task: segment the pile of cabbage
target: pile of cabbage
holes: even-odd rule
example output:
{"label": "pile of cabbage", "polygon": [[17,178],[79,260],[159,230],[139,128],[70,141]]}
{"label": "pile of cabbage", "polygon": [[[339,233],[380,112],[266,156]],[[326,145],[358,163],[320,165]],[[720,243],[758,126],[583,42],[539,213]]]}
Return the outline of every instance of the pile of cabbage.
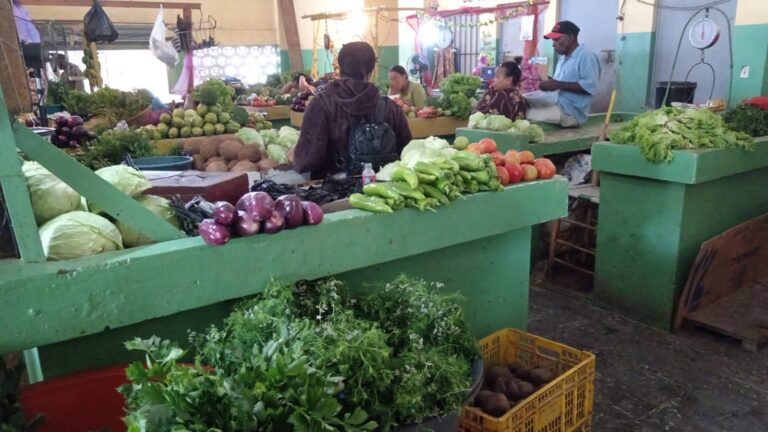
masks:
{"label": "pile of cabbage", "polygon": [[520,119],[513,121],[502,115],[485,114],[480,112],[470,115],[468,128],[510,133],[518,133],[527,135],[529,143],[539,143],[544,141],[544,132],[541,127],[526,120]]}
{"label": "pile of cabbage", "polygon": [[[89,207],[85,201],[77,192],[46,169],[36,162],[23,162],[22,169],[28,184],[31,202],[44,252],[48,260],[67,260],[151,243],[153,241],[120,221],[114,223],[93,204]],[[150,183],[142,173],[127,166],[119,165],[105,168],[95,171],[98,175],[124,193],[135,198],[148,209],[176,227],[180,224],[170,204],[165,198],[142,194],[150,187]]]}
{"label": "pile of cabbage", "polygon": [[299,131],[289,126],[285,126],[278,130],[274,129],[270,129],[259,131],[249,128],[243,128],[235,135],[239,138],[246,144],[251,145],[256,145],[262,153],[266,152],[268,158],[273,160],[281,164],[288,162],[287,154],[290,149],[297,144],[299,137]]}

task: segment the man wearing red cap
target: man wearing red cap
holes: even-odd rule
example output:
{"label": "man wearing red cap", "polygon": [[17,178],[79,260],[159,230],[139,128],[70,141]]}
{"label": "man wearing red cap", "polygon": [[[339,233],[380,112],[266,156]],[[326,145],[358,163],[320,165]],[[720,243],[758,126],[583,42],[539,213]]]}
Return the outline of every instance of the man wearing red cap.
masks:
{"label": "man wearing red cap", "polygon": [[543,37],[552,40],[555,52],[562,56],[557,64],[554,77],[540,83],[540,90],[548,92],[556,92],[556,103],[545,103],[538,106],[532,103],[528,115],[529,120],[558,124],[563,127],[576,127],[586,122],[592,98],[597,91],[600,74],[600,66],[596,55],[585,47],[578,44],[578,36],[580,29],[573,23],[569,21],[561,21],[556,24],[550,32]]}

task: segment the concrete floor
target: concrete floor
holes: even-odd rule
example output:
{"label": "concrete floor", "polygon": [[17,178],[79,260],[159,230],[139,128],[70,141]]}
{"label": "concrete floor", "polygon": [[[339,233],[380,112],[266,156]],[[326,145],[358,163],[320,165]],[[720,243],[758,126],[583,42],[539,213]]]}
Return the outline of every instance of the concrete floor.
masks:
{"label": "concrete floor", "polygon": [[669,334],[597,308],[573,297],[538,288],[532,287],[528,331],[597,354],[596,389],[592,430],[596,432],[658,432],[662,431],[687,432],[768,432],[768,347],[756,354],[742,351],[737,341],[701,330],[683,331],[676,334]]}

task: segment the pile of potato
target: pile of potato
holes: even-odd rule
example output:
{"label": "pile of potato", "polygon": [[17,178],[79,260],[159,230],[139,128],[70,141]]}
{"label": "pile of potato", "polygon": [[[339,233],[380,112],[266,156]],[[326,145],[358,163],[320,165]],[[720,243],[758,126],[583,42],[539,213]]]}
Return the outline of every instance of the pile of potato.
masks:
{"label": "pile of potato", "polygon": [[266,157],[256,145],[246,145],[240,138],[231,134],[208,137],[197,137],[185,139],[182,145],[183,149],[193,157],[193,168],[200,171],[217,172],[244,172],[257,171],[266,172],[277,167],[279,163]]}
{"label": "pile of potato", "polygon": [[551,369],[541,367],[527,368],[517,364],[511,364],[507,366],[499,365],[493,366],[486,371],[485,385],[475,398],[473,405],[489,415],[496,417],[501,417],[517,404],[533,394],[539,389],[557,377]]}

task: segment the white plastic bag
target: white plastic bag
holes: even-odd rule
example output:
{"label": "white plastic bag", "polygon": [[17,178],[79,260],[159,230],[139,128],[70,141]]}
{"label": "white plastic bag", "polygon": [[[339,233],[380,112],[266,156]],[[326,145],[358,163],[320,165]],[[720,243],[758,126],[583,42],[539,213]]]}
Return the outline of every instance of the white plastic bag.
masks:
{"label": "white plastic bag", "polygon": [[155,57],[170,67],[175,66],[178,61],[178,54],[173,46],[172,42],[167,41],[165,37],[166,33],[166,29],[163,16],[163,8],[161,7],[158,14],[150,36],[149,45],[151,51]]}

